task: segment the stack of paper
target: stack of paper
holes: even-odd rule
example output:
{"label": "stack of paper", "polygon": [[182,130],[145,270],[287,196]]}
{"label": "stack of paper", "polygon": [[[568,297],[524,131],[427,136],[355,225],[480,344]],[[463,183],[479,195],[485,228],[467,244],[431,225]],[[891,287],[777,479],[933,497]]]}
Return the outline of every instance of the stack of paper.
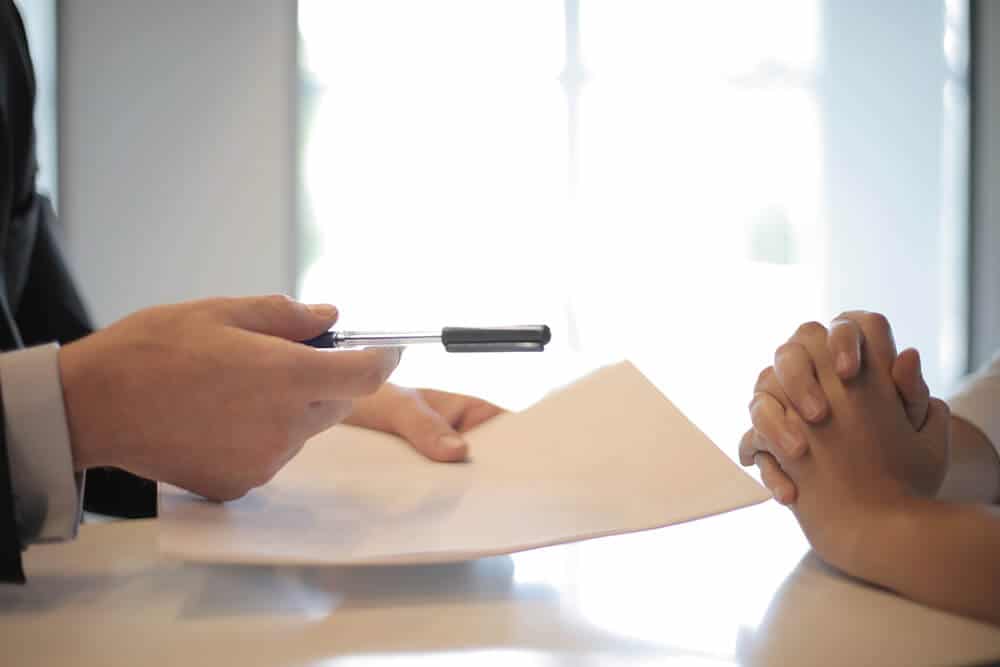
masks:
{"label": "stack of paper", "polygon": [[217,505],[165,484],[160,486],[160,548],[165,553],[188,560],[227,562],[304,564],[428,563],[469,559],[583,539],[660,527],[760,502],[771,496],[700,433],[632,364],[625,362],[593,373],[522,412],[503,415],[466,434],[472,456],[467,463],[444,464],[428,462],[397,437],[341,425],[313,438],[271,483],[234,502]]}

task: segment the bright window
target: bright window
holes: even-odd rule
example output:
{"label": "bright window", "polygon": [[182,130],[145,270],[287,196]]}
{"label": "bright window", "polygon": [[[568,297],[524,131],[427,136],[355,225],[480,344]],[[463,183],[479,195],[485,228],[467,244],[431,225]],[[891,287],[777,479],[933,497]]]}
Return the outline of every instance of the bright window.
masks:
{"label": "bright window", "polygon": [[734,454],[754,378],[795,325],[809,318],[828,320],[844,307],[864,307],[886,311],[897,325],[897,341],[921,348],[932,387],[942,392],[964,367],[964,307],[965,6],[961,3],[898,3],[894,15],[813,0],[729,1],[553,0],[300,0],[303,119],[300,295],[339,304],[345,329],[412,328],[545,322],[553,327],[555,341],[544,355],[458,356],[424,348],[409,350],[395,380],[477,393],[516,408],[601,362],[630,357],[723,448]]}

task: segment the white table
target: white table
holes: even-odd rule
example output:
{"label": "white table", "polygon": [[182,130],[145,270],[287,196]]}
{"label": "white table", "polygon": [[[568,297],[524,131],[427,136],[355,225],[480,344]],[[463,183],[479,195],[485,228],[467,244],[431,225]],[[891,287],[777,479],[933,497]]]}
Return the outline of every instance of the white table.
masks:
{"label": "white table", "polygon": [[0,664],[22,667],[37,665],[244,665],[248,666],[503,665],[921,665],[966,664],[1000,658],[1000,630],[925,608],[835,574],[808,554],[790,514],[771,503],[717,517],[656,531],[447,566],[346,568],[329,569],[191,565],[162,558],[156,550],[156,520],[85,525],[76,543],[34,547],[26,555],[27,587],[0,586]]}

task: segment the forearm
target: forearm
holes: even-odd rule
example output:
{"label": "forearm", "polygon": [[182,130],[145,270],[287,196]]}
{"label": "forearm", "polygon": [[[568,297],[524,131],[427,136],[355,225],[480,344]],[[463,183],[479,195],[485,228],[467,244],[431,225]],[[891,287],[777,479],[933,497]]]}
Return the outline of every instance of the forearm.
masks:
{"label": "forearm", "polygon": [[951,419],[951,453],[949,466],[944,480],[938,494],[939,499],[950,501],[995,504],[1000,498],[1000,458],[997,454],[997,450],[981,430],[964,419],[953,415]]}
{"label": "forearm", "polygon": [[923,604],[1000,625],[1000,509],[982,505],[953,503],[916,498],[888,518],[874,521],[850,563],[838,564],[850,574],[888,588]]}

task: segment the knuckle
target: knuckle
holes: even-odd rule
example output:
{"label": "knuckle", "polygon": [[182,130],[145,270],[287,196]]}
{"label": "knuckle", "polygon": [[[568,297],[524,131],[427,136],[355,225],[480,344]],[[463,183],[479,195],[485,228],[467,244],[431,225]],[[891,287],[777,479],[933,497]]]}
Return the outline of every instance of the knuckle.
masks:
{"label": "knuckle", "polygon": [[421,420],[420,422],[411,424],[407,433],[408,439],[414,444],[427,446],[433,448],[440,438],[448,433],[442,429],[440,425],[431,420]]}
{"label": "knuckle", "polygon": [[749,407],[750,416],[755,430],[761,433],[769,429],[770,425],[770,419],[768,407],[766,399],[759,394]]}
{"label": "knuckle", "polygon": [[841,312],[833,318],[833,322],[848,324],[857,324],[857,320],[862,319],[867,313],[866,311],[858,310],[846,310]]}
{"label": "knuckle", "polygon": [[754,429],[749,429],[740,441],[739,451],[741,460],[747,465],[753,462],[754,455],[761,450],[757,443],[758,438]]}
{"label": "knuckle", "polygon": [[810,321],[800,325],[796,330],[795,337],[801,337],[809,339],[820,337],[825,337],[827,334],[827,330],[825,326],[816,321]]}
{"label": "knuckle", "polygon": [[[755,385],[756,388],[760,388],[770,384],[774,377],[774,370],[773,366],[768,366],[759,373]],[[756,396],[751,401],[751,406],[756,397]]]}
{"label": "knuckle", "polygon": [[839,340],[849,336],[856,336],[859,331],[859,327],[856,321],[852,319],[839,317],[831,321],[829,332],[831,340]]}
{"label": "knuckle", "polygon": [[276,310],[285,310],[295,303],[291,297],[285,294],[276,293],[266,296],[263,300],[267,307]]}
{"label": "knuckle", "polygon": [[777,365],[788,358],[795,359],[801,356],[805,351],[801,344],[793,341],[789,341],[779,346],[775,352],[775,365]]}
{"label": "knuckle", "polygon": [[880,332],[885,332],[890,330],[891,328],[888,318],[882,313],[868,313],[864,316],[864,320],[869,327]]}

